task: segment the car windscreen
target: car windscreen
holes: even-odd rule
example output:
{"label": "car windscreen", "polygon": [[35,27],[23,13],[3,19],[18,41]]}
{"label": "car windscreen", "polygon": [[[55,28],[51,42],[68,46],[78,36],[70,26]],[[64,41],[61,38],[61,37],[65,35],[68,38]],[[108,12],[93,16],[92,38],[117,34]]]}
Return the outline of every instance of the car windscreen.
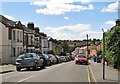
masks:
{"label": "car windscreen", "polygon": [[76,56],[79,58],[86,58],[86,56]]}
{"label": "car windscreen", "polygon": [[31,54],[24,54],[22,55],[21,55],[18,57],[19,59],[30,58],[34,56]]}
{"label": "car windscreen", "polygon": [[66,58],[62,56],[61,56],[60,58]]}
{"label": "car windscreen", "polygon": [[49,56],[45,54],[42,55],[46,58],[49,58]]}

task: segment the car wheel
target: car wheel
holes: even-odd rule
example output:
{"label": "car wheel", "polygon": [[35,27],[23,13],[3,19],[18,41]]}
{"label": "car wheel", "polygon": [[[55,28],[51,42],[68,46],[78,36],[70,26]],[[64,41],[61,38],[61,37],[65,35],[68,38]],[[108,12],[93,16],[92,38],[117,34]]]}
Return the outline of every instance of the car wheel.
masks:
{"label": "car wheel", "polygon": [[16,68],[17,71],[20,71],[22,69],[20,68]]}
{"label": "car wheel", "polygon": [[86,63],[86,65],[89,65],[89,63]]}
{"label": "car wheel", "polygon": [[43,63],[41,67],[41,69],[44,69],[45,68],[45,64]]}
{"label": "car wheel", "polygon": [[53,65],[52,64],[52,62],[50,60],[49,66]]}
{"label": "car wheel", "polygon": [[28,67],[27,70],[30,70],[30,67]]}
{"label": "car wheel", "polygon": [[78,64],[76,61],[75,64]]}
{"label": "car wheel", "polygon": [[37,63],[36,63],[33,68],[35,71],[37,68]]}

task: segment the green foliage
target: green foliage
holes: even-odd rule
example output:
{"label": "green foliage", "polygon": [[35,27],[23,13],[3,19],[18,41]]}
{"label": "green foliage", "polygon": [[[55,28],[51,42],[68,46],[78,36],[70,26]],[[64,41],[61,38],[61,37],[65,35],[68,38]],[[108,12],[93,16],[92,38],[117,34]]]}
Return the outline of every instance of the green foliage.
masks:
{"label": "green foliage", "polygon": [[98,50],[97,53],[98,56],[102,54],[102,50]]}
{"label": "green foliage", "polygon": [[62,46],[64,50],[64,52],[68,52],[69,51],[69,47],[67,43],[65,42],[63,42]]}
{"label": "green foliage", "polygon": [[49,54],[54,54],[52,55],[60,54],[57,50],[52,50],[47,53]]}
{"label": "green foliage", "polygon": [[119,62],[120,64],[120,26],[118,25],[115,26],[109,31],[105,33],[105,41],[106,39],[105,45],[106,49],[106,53],[108,60],[109,61],[115,63],[115,62]]}
{"label": "green foliage", "polygon": [[93,56],[89,55],[88,56],[87,58],[89,59],[93,59]]}
{"label": "green foliage", "polygon": [[49,54],[54,54],[53,50],[52,50],[47,53]]}

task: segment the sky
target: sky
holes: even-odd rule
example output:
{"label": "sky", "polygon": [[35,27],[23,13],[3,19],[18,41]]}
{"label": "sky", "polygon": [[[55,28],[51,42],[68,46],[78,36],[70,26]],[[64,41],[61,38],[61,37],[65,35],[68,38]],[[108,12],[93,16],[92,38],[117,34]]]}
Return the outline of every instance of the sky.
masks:
{"label": "sky", "polygon": [[48,36],[54,38],[52,39],[65,40],[81,40],[86,39],[86,37],[87,33],[89,37],[87,38],[91,39],[95,38],[98,39],[102,39],[102,33],[103,33],[102,29],[107,30],[112,28],[115,24],[116,19],[118,19],[118,4],[117,0],[111,0],[107,1],[107,0],[103,2],[102,0],[93,1],[89,0],[25,0],[18,1],[12,0],[2,0],[0,3],[0,8],[1,14],[11,20],[16,21],[21,21],[22,24],[27,25],[28,22],[34,22],[35,26],[40,28],[40,32],[44,32]]}

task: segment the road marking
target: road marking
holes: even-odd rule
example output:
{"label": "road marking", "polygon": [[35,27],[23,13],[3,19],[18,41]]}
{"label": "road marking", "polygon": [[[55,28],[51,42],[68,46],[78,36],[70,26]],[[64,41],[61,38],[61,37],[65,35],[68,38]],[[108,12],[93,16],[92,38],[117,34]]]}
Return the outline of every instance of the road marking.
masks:
{"label": "road marking", "polygon": [[97,84],[95,77],[92,70],[90,66],[88,66],[93,77],[95,83]]}
{"label": "road marking", "polygon": [[90,78],[90,74],[88,68],[88,66],[86,66],[88,74],[88,78],[89,84],[91,84]]}
{"label": "road marking", "polygon": [[26,80],[35,76],[36,75],[33,75],[29,77],[21,80],[16,83],[17,84]]}
{"label": "road marking", "polygon": [[[16,72],[12,72],[8,73],[2,74],[2,76],[8,75],[10,75],[10,76],[4,77],[2,77],[2,79],[6,79],[10,78],[14,76],[16,76],[16,74],[12,75],[9,74],[12,74]],[[17,71],[16,73],[18,73]]]}

